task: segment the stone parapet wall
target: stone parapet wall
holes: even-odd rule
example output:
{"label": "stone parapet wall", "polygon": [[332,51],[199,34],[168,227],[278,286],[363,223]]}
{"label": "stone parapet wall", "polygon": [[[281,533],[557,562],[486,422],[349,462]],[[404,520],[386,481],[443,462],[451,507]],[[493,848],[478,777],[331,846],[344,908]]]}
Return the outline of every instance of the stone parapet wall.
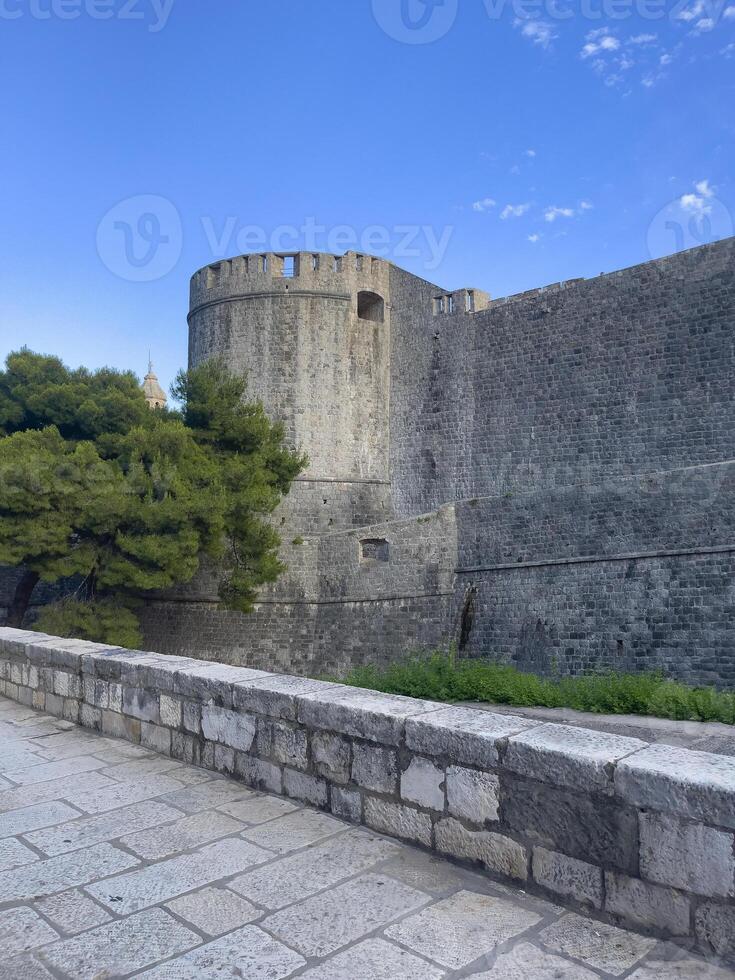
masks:
{"label": "stone parapet wall", "polygon": [[735,759],[574,728],[388,695],[297,677],[109,647],[18,630],[0,629],[0,691],[10,698],[107,734],[138,742],[156,751],[242,779],[248,785],[293,797],[380,832],[409,841],[552,895],[562,903],[585,906],[608,918],[695,945],[703,951],[735,960]]}

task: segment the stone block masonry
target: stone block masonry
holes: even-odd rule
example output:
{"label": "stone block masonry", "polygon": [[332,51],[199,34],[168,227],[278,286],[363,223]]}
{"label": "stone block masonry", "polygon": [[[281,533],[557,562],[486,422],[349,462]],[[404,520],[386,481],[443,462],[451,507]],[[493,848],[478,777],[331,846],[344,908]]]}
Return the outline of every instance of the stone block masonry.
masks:
{"label": "stone block masonry", "polygon": [[[685,942],[735,962],[735,759],[564,726],[372,692],[341,685],[178,657],[133,651],[13,629],[0,629],[0,694],[95,730],[143,745],[171,757],[231,776],[253,787],[278,793],[478,868],[616,922]],[[176,804],[196,813],[195,787]],[[165,852],[169,842],[152,838],[148,844]],[[116,802],[101,801],[101,815]],[[66,866],[61,841],[58,861]],[[200,832],[193,817],[189,832]]]}

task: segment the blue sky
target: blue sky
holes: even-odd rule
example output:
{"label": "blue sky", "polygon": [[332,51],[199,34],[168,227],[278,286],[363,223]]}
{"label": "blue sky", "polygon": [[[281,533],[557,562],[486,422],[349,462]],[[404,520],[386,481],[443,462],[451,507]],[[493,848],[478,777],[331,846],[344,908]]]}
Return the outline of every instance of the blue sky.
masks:
{"label": "blue sky", "polygon": [[23,344],[80,363],[145,369],[148,347],[165,386],[186,360],[188,279],[200,265],[265,244],[287,249],[373,244],[372,250],[449,289],[470,285],[500,296],[566,278],[592,276],[732,233],[735,208],[735,0],[446,0],[435,7],[412,0],[0,0],[0,32],[4,138],[0,256],[0,357]]}

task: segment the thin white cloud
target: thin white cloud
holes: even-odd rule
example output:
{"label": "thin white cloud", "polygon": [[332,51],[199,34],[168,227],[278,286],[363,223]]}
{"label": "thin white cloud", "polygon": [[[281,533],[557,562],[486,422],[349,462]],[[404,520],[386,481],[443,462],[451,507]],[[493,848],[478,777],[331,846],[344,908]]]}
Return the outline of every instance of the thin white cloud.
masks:
{"label": "thin white cloud", "polygon": [[521,203],[523,204],[513,205],[509,204],[504,207],[500,215],[501,220],[505,220],[511,217],[515,217],[515,218],[523,216],[530,208],[530,203]]}
{"label": "thin white cloud", "polygon": [[585,59],[604,52],[612,52],[617,51],[620,47],[620,40],[608,32],[606,28],[587,33],[586,38],[587,43],[583,47],[581,51],[581,57]]}
{"label": "thin white cloud", "polygon": [[487,196],[486,198],[473,202],[472,207],[475,212],[483,212],[496,206],[497,201]]}
{"label": "thin white cloud", "polygon": [[735,20],[735,5],[729,5],[723,12],[723,18],[727,19],[731,19]]}
{"label": "thin white cloud", "polygon": [[674,15],[676,19],[683,21],[687,23],[694,21],[701,17],[705,10],[705,4],[704,0],[695,0],[695,2],[690,6],[680,10]]}
{"label": "thin white cloud", "polygon": [[572,218],[575,214],[575,209],[555,206],[549,206],[544,212],[544,218],[547,222],[552,223],[559,217]]}
{"label": "thin white cloud", "polygon": [[680,205],[683,210],[689,213],[699,216],[710,214],[712,210],[712,205],[708,202],[714,195],[714,189],[708,180],[704,179],[695,183],[695,187],[696,193],[688,193],[683,195],[680,199]]}
{"label": "thin white cloud", "polygon": [[658,34],[639,34],[629,38],[627,42],[628,44],[637,45],[648,45],[656,42],[658,38]]}
{"label": "thin white cloud", "polygon": [[579,206],[582,211],[592,210],[594,206],[592,203],[586,200],[581,201]]}
{"label": "thin white cloud", "polygon": [[525,151],[525,155],[530,158],[534,158],[537,154],[536,150],[532,149],[528,149]]}
{"label": "thin white cloud", "polygon": [[716,23],[714,19],[709,17],[699,19],[693,28],[693,33],[698,34],[709,32],[714,29]]}
{"label": "thin white cloud", "polygon": [[519,29],[522,35],[533,43],[547,49],[558,36],[555,32],[553,27],[550,23],[540,20],[535,19],[527,20],[517,18],[514,22],[514,26]]}
{"label": "thin white cloud", "polygon": [[528,241],[535,244],[539,241],[542,236],[538,233],[534,233],[526,237]]}

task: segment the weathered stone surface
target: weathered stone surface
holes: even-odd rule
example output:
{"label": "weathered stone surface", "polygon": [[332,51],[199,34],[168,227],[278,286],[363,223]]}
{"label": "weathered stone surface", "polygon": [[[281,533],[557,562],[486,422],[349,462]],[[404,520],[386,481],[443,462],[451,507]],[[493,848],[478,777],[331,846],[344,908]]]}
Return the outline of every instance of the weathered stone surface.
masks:
{"label": "weathered stone surface", "polygon": [[139,862],[136,858],[108,844],[101,844],[69,854],[43,860],[0,874],[0,902],[17,902],[46,896],[96,880],[136,866]]}
{"label": "weathered stone surface", "polygon": [[146,860],[159,860],[181,851],[196,847],[224,837],[238,833],[244,827],[241,823],[223,814],[197,813],[177,819],[177,812],[167,807],[171,815],[158,826],[151,824],[149,828],[136,833],[130,833],[119,839],[121,844]]}
{"label": "weathered stone surface", "polygon": [[165,861],[87,886],[88,893],[118,914],[127,915],[171,899],[199,887],[210,884],[221,878],[241,872],[247,868],[264,862],[272,856],[261,848],[241,839],[231,839],[206,846],[191,854],[180,854]]}
{"label": "weathered stone surface", "polygon": [[444,770],[435,766],[432,761],[419,757],[414,757],[405,771],[401,773],[400,788],[400,794],[403,799],[440,812],[444,811],[445,793],[444,788],[445,774]]}
{"label": "weathered stone surface", "polygon": [[247,785],[257,789],[278,793],[283,793],[283,773],[281,768],[275,764],[267,761],[255,758],[244,753],[237,753],[235,759],[235,773],[242,778]]}
{"label": "weathered stone surface", "polygon": [[465,860],[481,862],[491,872],[507,877],[519,880],[526,880],[528,873],[528,858],[525,848],[517,842],[503,835],[487,831],[472,831],[453,818],[445,818],[435,825],[436,849],[441,853]]}
{"label": "weathered stone surface", "polygon": [[274,911],[299,901],[355,875],[367,871],[378,863],[392,858],[400,852],[399,846],[373,836],[362,830],[356,830],[310,848],[300,853],[286,857],[240,876],[229,883],[228,887],[259,905]]}
{"label": "weathered stone surface", "polygon": [[558,895],[601,909],[603,901],[603,874],[600,868],[574,858],[539,847],[534,847],[532,857],[532,872],[534,880],[539,884]]}
{"label": "weathered stone surface", "polygon": [[260,917],[262,913],[249,902],[229,890],[231,884],[226,888],[208,887],[173,900],[168,903],[167,907],[196,928],[210,936],[219,936],[238,928]]}
{"label": "weathered stone surface", "polygon": [[328,691],[299,695],[297,717],[302,723],[314,728],[332,731],[389,745],[399,745],[407,719],[434,710],[437,706],[431,702],[334,685]]}
{"label": "weathered stone surface", "polygon": [[5,770],[8,777],[21,786],[58,779],[65,777],[71,777],[105,767],[106,763],[91,756],[78,756],[80,757],[33,765],[28,768]]}
{"label": "weathered stone surface", "polygon": [[386,929],[386,935],[435,962],[452,970],[461,969],[480,957],[489,953],[498,945],[522,933],[540,921],[540,916],[513,903],[496,897],[465,891],[461,891]]}
{"label": "weathered stone surface", "polygon": [[233,684],[233,700],[236,708],[277,719],[296,721],[297,695],[322,692],[327,693],[334,690],[334,685],[322,681],[288,675],[267,674]]}
{"label": "weathered stone surface", "polygon": [[362,796],[358,790],[332,785],[330,793],[331,812],[337,817],[358,824],[362,822]]}
{"label": "weathered stone surface", "polygon": [[[470,980],[595,980],[599,975],[567,960],[543,951],[527,943],[520,943],[510,951],[499,956],[491,970],[471,975]],[[662,980],[662,973],[655,979]]]}
{"label": "weathered stone surface", "polygon": [[325,780],[286,768],[283,772],[283,792],[288,796],[319,807],[326,807],[328,802],[328,785]]}
{"label": "weathered stone surface", "polygon": [[352,780],[362,788],[384,793],[391,794],[397,790],[398,784],[398,765],[396,751],[362,743],[353,743]]}
{"label": "weathered stone surface", "polygon": [[432,847],[432,826],[430,817],[421,811],[392,802],[367,796],[364,801],[364,818],[367,825],[378,831],[406,840],[417,842],[427,847]]}
{"label": "weathered stone surface", "polygon": [[641,875],[651,881],[711,897],[735,897],[735,838],[733,834],[700,824],[684,822],[668,815],[648,812],[640,814],[640,853]]}
{"label": "weathered stone surface", "polygon": [[347,825],[326,814],[310,810],[299,810],[242,832],[242,836],[260,846],[280,854],[313,844],[339,833],[344,833],[350,829]]}
{"label": "weathered stone surface", "polygon": [[729,970],[723,969],[699,959],[667,960],[649,959],[646,964],[630,974],[628,980],[683,980],[732,980],[733,973]]}
{"label": "weathered stone surface", "polygon": [[202,712],[202,730],[205,738],[234,748],[246,752],[251,749],[256,733],[256,722],[254,717],[245,713],[219,707],[211,702],[204,705]]}
{"label": "weathered stone surface", "polygon": [[604,792],[613,791],[612,777],[617,760],[647,746],[645,742],[632,738],[570,726],[547,724],[511,737],[503,761],[504,767],[522,775],[548,782],[552,773],[554,784],[566,786],[588,792],[595,789]]}
{"label": "weathered stone surface", "polygon": [[78,818],[51,828],[36,831],[26,835],[26,839],[34,846],[50,856],[66,853],[120,837],[121,830],[133,832],[137,830],[148,832],[149,829],[176,819],[178,812],[162,803],[150,801],[140,803],[95,816],[79,818],[78,814],[72,812],[70,816]]}
{"label": "weathered stone surface", "polygon": [[169,727],[176,728],[180,727],[182,723],[182,705],[180,700],[169,696],[165,694],[160,694],[160,718],[161,724]]}
{"label": "weathered stone surface", "polygon": [[240,801],[226,803],[219,805],[218,809],[239,821],[252,825],[257,825],[277,818],[298,809],[296,804],[280,797],[270,796],[256,796],[252,794]]}
{"label": "weathered stone surface", "polygon": [[[16,908],[0,912],[0,956],[4,958],[16,953],[26,952],[54,941],[58,938],[58,933],[34,912],[28,908]],[[0,962],[0,975],[2,972],[2,966]]]}
{"label": "weathered stone surface", "polygon": [[123,712],[139,720],[156,724],[160,723],[160,713],[159,694],[134,687],[125,686],[123,690]]}
{"label": "weathered stone surface", "polygon": [[206,702],[211,701],[228,708],[232,706],[234,684],[256,678],[265,678],[269,676],[266,672],[216,663],[203,663],[199,661],[196,665],[176,672],[174,684],[174,693]]}
{"label": "weathered stone surface", "polygon": [[673,936],[687,936],[690,932],[690,901],[687,896],[670,888],[663,887],[612,872],[605,872],[605,910],[640,926],[659,929]]}
{"label": "weathered stone surface", "polygon": [[258,755],[272,758],[276,763],[304,770],[309,766],[307,736],[305,730],[289,726],[281,722],[272,722],[262,718],[258,723]]}
{"label": "weathered stone surface", "polygon": [[4,840],[0,840],[0,872],[22,866],[33,862],[39,859],[38,855],[19,841],[13,838],[9,838]]}
{"label": "weathered stone surface", "polygon": [[0,838],[8,838],[14,835],[25,834],[34,830],[62,823],[80,816],[80,812],[65,803],[56,801],[32,805],[0,814]]}
{"label": "weathered stone surface", "polygon": [[[34,804],[63,799],[70,792],[70,781],[67,777],[5,790],[0,795],[0,813],[30,806]],[[92,771],[74,776],[73,787],[76,800],[78,793],[81,797],[94,792],[117,787],[114,781],[102,775],[97,771]]]}
{"label": "weathered stone surface", "polygon": [[550,949],[583,961],[594,968],[619,976],[633,967],[656,946],[656,940],[637,935],[600,922],[593,921],[574,914],[567,914],[557,922],[544,929],[540,936],[541,942]]}
{"label": "weathered stone surface", "polygon": [[458,707],[444,707],[423,716],[409,719],[406,724],[406,742],[409,748],[424,755],[448,756],[452,762],[484,767],[498,765],[498,744],[510,736],[534,727],[539,724],[528,719]]}
{"label": "weathered stone surface", "polygon": [[230,976],[254,979],[259,975],[268,980],[284,980],[305,964],[305,960],[255,926],[246,926],[174,960],[141,975],[148,980],[201,980],[205,977]]}
{"label": "weathered stone surface", "polygon": [[527,782],[519,776],[501,773],[501,819],[513,830],[550,850],[558,850],[585,861],[614,867],[625,872],[636,873],[638,866],[638,823],[636,811],[616,803],[609,799],[564,791],[539,783]]}
{"label": "weathered stone surface", "polygon": [[440,980],[446,975],[443,971],[430,965],[425,961],[381,939],[375,938],[359,943],[350,949],[335,955],[322,965],[306,971],[302,976],[306,980],[354,980],[368,977],[372,980]]}
{"label": "weathered stone surface", "polygon": [[196,946],[201,941],[197,935],[182,925],[162,909],[153,909],[124,920],[101,926],[73,938],[55,944],[44,953],[44,958],[50,965],[79,980],[96,980],[101,976],[123,976],[143,969],[161,960]]}
{"label": "weathered stone surface", "polygon": [[77,889],[67,891],[55,894],[37,901],[34,906],[59,929],[65,933],[73,935],[91,928],[111,921],[111,916],[95,902]]}
{"label": "weathered stone surface", "polygon": [[334,782],[345,783],[349,781],[350,775],[351,753],[350,743],[345,737],[327,732],[315,732],[311,739],[311,753],[315,769],[318,774]]}
{"label": "weathered stone surface", "polygon": [[673,813],[696,820],[735,829],[735,758],[688,750],[662,744],[655,744],[620,762],[615,772],[615,787],[622,797],[635,805]]}
{"label": "weathered stone surface", "polygon": [[[251,791],[245,787],[232,782],[226,781],[219,778],[208,782],[168,792],[162,791],[166,794],[161,797],[161,801],[177,809],[182,810],[187,813],[196,813],[220,806],[222,804],[251,797]],[[162,777],[157,777],[156,782],[160,783]]]}
{"label": "weathered stone surface", "polygon": [[169,729],[159,725],[147,722],[141,722],[140,737],[141,744],[157,752],[167,755],[171,753],[171,732]]}
{"label": "weathered stone surface", "polygon": [[718,956],[726,958],[731,961],[735,958],[735,907],[731,905],[720,904],[713,902],[703,902],[695,910],[695,922],[696,936],[705,949],[709,949]]}
{"label": "weathered stone surface", "polygon": [[155,775],[135,782],[125,782],[111,785],[107,788],[89,792],[74,794],[75,804],[89,814],[103,813],[121,807],[157,797],[163,793],[173,794],[180,789],[181,784],[174,779],[166,775]]}
{"label": "weathered stone surface", "polygon": [[263,923],[264,928],[307,956],[324,956],[341,948],[428,901],[428,896],[413,888],[376,874],[367,874],[267,917]]}
{"label": "weathered stone surface", "polygon": [[448,808],[451,814],[481,825],[488,821],[497,821],[499,814],[499,779],[495,774],[456,766],[448,766],[446,781]]}

